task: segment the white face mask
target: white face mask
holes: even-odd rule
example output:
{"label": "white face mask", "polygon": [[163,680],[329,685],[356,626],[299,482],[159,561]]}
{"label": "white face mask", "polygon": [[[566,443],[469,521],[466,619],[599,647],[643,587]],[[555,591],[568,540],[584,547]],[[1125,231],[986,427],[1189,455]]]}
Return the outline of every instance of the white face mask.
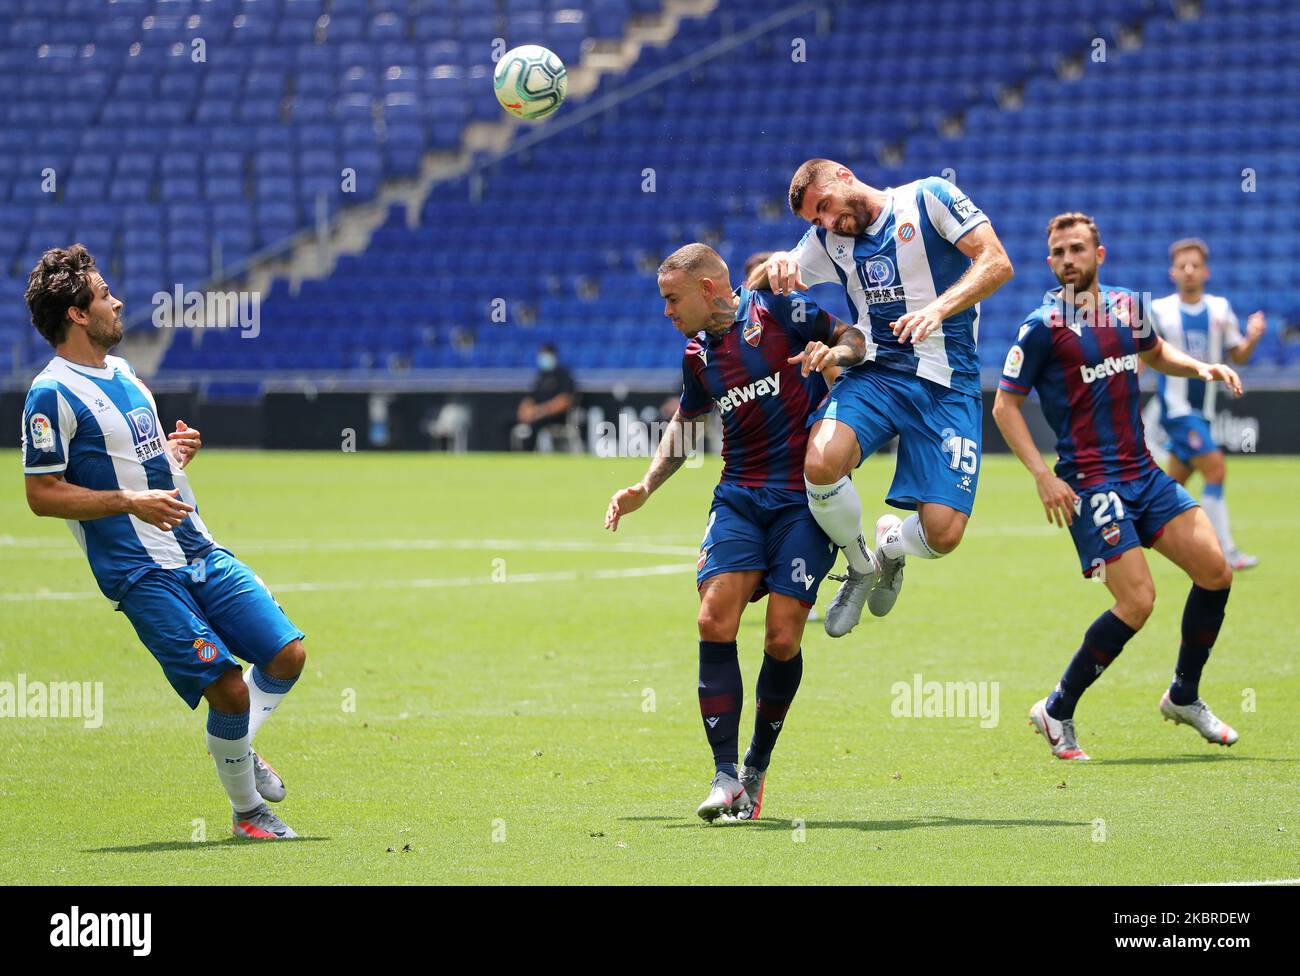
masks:
{"label": "white face mask", "polygon": [[540,370],[545,371],[549,371],[555,368],[557,364],[557,360],[555,354],[548,352],[543,352],[538,354],[537,359],[537,365]]}

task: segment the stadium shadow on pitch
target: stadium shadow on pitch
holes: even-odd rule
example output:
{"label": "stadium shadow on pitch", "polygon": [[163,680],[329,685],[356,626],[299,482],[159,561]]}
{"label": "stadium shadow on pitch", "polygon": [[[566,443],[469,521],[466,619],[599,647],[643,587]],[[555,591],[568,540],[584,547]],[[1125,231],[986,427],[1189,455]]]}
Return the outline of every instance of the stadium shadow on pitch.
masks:
{"label": "stadium shadow on pitch", "polygon": [[[804,820],[799,822],[804,828],[847,829],[868,832],[882,832],[942,827],[984,827],[1007,828],[1038,827],[1069,827],[1090,826],[1092,822],[1042,819],[974,819],[934,815],[893,820],[833,821]],[[677,817],[622,817],[622,821],[663,822],[666,829],[698,829],[707,825],[701,821],[689,822]],[[797,822],[789,819],[773,818],[747,822],[734,821],[735,826],[742,825],[751,829],[794,830]]]}
{"label": "stadium shadow on pitch", "polygon": [[[85,854],[110,853],[150,853],[187,850],[209,850],[215,848],[228,848],[261,846],[263,842],[254,840],[243,840],[231,837],[218,840],[206,841],[161,841],[135,845],[83,849],[79,852]],[[328,841],[332,838],[321,836],[301,836],[288,840],[275,841],[275,845]]]}

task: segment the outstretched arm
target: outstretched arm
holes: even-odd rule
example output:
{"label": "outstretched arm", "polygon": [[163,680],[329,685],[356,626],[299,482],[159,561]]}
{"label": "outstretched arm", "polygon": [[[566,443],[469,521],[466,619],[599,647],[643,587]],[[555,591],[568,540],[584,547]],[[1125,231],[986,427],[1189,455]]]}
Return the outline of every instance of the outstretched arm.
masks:
{"label": "outstretched arm", "polygon": [[1194,378],[1199,378],[1206,382],[1222,381],[1235,396],[1241,396],[1243,391],[1239,377],[1235,371],[1223,364],[1207,364],[1196,359],[1161,339],[1157,339],[1156,345],[1144,352],[1139,353],[1141,360],[1156,371],[1172,376]]}
{"label": "outstretched arm", "polygon": [[[679,408],[669,423],[661,439],[645,475],[641,481],[615,493],[608,506],[604,524],[611,531],[616,531],[621,517],[635,511],[643,506],[653,492],[682,466],[690,452],[690,448],[698,439],[699,421],[685,417]],[[689,433],[687,427],[688,422],[691,426]]]}

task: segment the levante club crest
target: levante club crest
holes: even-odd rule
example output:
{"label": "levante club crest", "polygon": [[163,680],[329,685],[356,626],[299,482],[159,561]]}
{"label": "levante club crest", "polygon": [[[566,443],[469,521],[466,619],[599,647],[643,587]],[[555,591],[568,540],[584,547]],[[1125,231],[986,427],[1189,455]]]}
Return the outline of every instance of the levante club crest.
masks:
{"label": "levante club crest", "polygon": [[753,347],[757,347],[761,340],[763,325],[759,322],[747,322],[742,332],[744,340]]}

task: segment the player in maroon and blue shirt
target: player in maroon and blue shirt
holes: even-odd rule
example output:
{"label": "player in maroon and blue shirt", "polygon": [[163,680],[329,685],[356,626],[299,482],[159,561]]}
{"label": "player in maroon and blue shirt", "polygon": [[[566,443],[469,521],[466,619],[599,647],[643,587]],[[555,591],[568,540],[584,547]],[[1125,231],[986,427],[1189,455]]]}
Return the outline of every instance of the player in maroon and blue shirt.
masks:
{"label": "player in maroon and blue shirt", "polygon": [[[1053,693],[1030,708],[1030,721],[1060,759],[1089,759],[1078,744],[1073,718],[1077,701],[1151,615],[1156,590],[1142,548],[1153,548],[1185,571],[1193,583],[1182,618],[1182,640],[1172,683],[1160,701],[1165,719],[1190,724],[1209,742],[1231,746],[1239,736],[1199,698],[1198,682],[1223,621],[1233,575],[1209,519],[1187,491],[1157,466],[1147,451],[1140,412],[1138,360],[1163,374],[1223,382],[1236,396],[1242,394],[1239,378],[1227,365],[1202,363],[1161,339],[1155,332],[1147,299],[1127,289],[1099,285],[1098,269],[1106,257],[1095,223],[1084,213],[1065,213],[1048,224],[1048,262],[1061,285],[1025,321],[1006,357],[993,415],[1007,443],[1034,476],[1049,523],[1068,526],[1086,576],[1102,580],[1116,601],[1091,626]],[[1058,463],[1053,474],[1037,450],[1021,412],[1029,391],[1037,390],[1045,417],[1057,436]]]}
{"label": "player in maroon and blue shirt", "polygon": [[[732,290],[728,268],[716,251],[704,244],[690,244],[673,253],[657,271],[667,317],[688,340],[683,356],[683,386],[679,406],[642,481],[613,495],[606,514],[605,527],[616,531],[620,518],[636,510],[684,463],[700,419],[716,405],[722,416],[724,467],[711,508],[697,566],[700,706],[716,769],[709,796],[696,812],[707,821],[725,814],[754,820],[761,806],[763,784],[771,753],[802,676],[802,633],[819,584],[834,563],[836,550],[808,509],[803,477],[808,418],[828,392],[822,370],[860,362],[865,355],[865,335],[854,327],[837,321],[800,294],[777,297],[768,291]],[[736,767],[743,688],[735,641],[744,607],[766,594],[768,598],[763,664],[757,681],[757,711],[753,738],[740,770]]]}

